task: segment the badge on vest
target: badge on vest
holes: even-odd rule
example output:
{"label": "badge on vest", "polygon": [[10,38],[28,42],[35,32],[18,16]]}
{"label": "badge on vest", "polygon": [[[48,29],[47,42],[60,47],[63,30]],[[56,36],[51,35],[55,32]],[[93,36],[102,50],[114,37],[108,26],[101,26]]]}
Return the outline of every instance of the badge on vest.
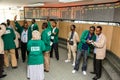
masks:
{"label": "badge on vest", "polygon": [[40,47],[31,47],[31,51],[40,51]]}
{"label": "badge on vest", "polygon": [[49,37],[51,35],[51,31],[49,31],[48,34]]}
{"label": "badge on vest", "polygon": [[12,32],[10,30],[6,30],[5,34],[10,34]]}

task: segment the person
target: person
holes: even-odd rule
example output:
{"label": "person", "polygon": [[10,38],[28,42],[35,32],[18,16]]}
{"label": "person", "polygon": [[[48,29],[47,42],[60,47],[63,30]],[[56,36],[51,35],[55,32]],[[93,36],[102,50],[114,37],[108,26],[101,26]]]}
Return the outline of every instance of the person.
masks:
{"label": "person", "polygon": [[102,27],[101,26],[97,26],[96,31],[97,38],[96,41],[92,41],[91,44],[95,46],[94,53],[96,54],[95,59],[94,68],[95,66],[94,70],[95,69],[93,73],[97,75],[93,78],[93,80],[97,80],[97,79],[101,78],[102,70],[102,60],[105,58],[106,54],[106,38],[104,34],[102,32]]}
{"label": "person", "polygon": [[68,52],[68,56],[67,60],[64,61],[66,62],[70,62],[71,60],[71,53],[72,51],[73,59],[73,64],[71,65],[75,66],[76,55],[77,43],[78,41],[79,43],[79,38],[78,34],[75,30],[76,26],[74,25],[72,25],[70,26],[71,32],[70,31],[68,37],[67,42]]}
{"label": "person", "polygon": [[39,29],[35,19],[32,19],[32,24],[29,26],[28,31],[28,41],[31,40],[32,36],[32,31],[37,30],[39,31]]}
{"label": "person", "polygon": [[6,31],[4,35],[2,37],[4,44],[4,48],[5,52],[4,57],[5,66],[8,67],[9,67],[9,61],[8,57],[9,53],[11,57],[11,61],[12,67],[13,69],[17,68],[17,61],[15,55],[15,48],[16,48],[14,40],[15,40],[15,36],[16,37],[14,32],[13,29],[12,29],[8,27],[7,26],[5,23],[2,23],[2,25],[6,26]]}
{"label": "person", "polygon": [[29,41],[27,45],[27,48],[29,52],[30,52],[28,56],[28,60],[27,65],[28,63],[27,77],[31,80],[44,80],[44,67],[43,63],[44,65],[44,60],[43,53],[45,50],[45,45],[43,41],[41,40],[40,39],[40,35],[39,31],[35,30],[32,32],[32,39],[30,40]]}
{"label": "person", "polygon": [[51,37],[52,45],[50,53],[50,56],[52,59],[53,55],[53,48],[55,52],[55,56],[57,60],[59,60],[59,56],[58,45],[58,39],[59,29],[57,27],[57,22],[56,21],[52,21],[52,26],[48,20],[48,25],[53,27]]}
{"label": "person", "polygon": [[50,64],[50,56],[51,44],[50,46],[51,38],[51,28],[49,28],[47,22],[45,22],[42,24],[42,28],[43,30],[41,36],[41,40],[45,43],[45,47],[46,47],[44,54],[44,62],[45,60],[44,69],[45,72],[49,72]]}
{"label": "person", "polygon": [[8,18],[7,20],[7,24],[8,28],[14,28],[11,26],[11,22]]}
{"label": "person", "polygon": [[96,27],[92,26],[88,29],[90,30],[87,30],[83,31],[81,37],[80,36],[80,41],[78,45],[78,47],[76,59],[74,70],[71,72],[74,73],[79,70],[79,66],[81,57],[83,54],[83,62],[82,69],[83,75],[84,75],[88,74],[86,73],[87,67],[87,62],[88,56],[90,52],[90,50],[93,46],[90,44],[89,40],[91,40],[95,41],[96,39],[95,32],[94,34],[95,28]]}
{"label": "person", "polygon": [[15,41],[15,45],[16,45],[15,51],[16,59],[18,60],[19,59],[19,55],[18,51],[19,47],[19,40],[20,36],[18,32],[14,30],[16,37],[14,41]]}
{"label": "person", "polygon": [[16,21],[17,17],[16,15],[14,18],[15,27],[17,28],[17,31],[20,35],[20,40],[21,38],[20,42],[21,46],[22,60],[24,63],[26,60],[26,51],[28,55],[27,47],[28,37],[29,34],[30,36],[30,33],[28,33],[28,25],[27,21],[25,21],[23,22],[23,26],[19,26],[21,25]]}
{"label": "person", "polygon": [[2,39],[2,35],[5,33],[6,29],[4,25],[0,25],[0,47],[1,45],[0,50],[0,78],[2,78],[6,76],[6,74],[3,74],[4,69],[3,65],[4,67],[4,44]]}

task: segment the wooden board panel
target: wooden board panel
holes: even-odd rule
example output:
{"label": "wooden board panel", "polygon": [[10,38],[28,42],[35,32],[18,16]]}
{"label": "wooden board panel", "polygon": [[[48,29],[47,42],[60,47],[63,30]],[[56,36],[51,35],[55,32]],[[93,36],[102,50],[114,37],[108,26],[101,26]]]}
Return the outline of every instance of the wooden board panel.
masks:
{"label": "wooden board panel", "polygon": [[110,49],[114,54],[115,52],[115,56],[116,54],[120,59],[120,35],[119,37],[120,33],[120,27],[114,27],[113,29],[113,33],[111,45],[111,49]]}
{"label": "wooden board panel", "polygon": [[[103,29],[103,33],[104,33],[107,39],[107,49],[111,51],[116,54],[119,58],[120,56],[120,52],[119,54],[120,50],[119,47],[120,49],[120,37],[117,36],[120,34],[120,27],[115,27],[106,25],[102,25]],[[81,35],[81,33],[85,30],[89,30],[89,27],[93,25],[91,24],[83,24],[79,23],[65,22],[60,22],[62,21],[58,22],[58,24],[57,24],[59,28],[59,37],[62,38],[67,39],[68,34],[70,31],[70,26],[71,24],[75,24],[76,26],[76,30],[80,37]],[[37,23],[39,27],[39,31],[42,32],[42,30],[41,26],[44,21],[39,21],[35,22]],[[21,21],[19,21],[20,25],[21,25],[24,23]],[[31,24],[31,21],[28,21],[29,25]],[[14,23],[12,20],[11,24],[14,25]],[[94,24],[94,26],[99,26],[95,24]]]}

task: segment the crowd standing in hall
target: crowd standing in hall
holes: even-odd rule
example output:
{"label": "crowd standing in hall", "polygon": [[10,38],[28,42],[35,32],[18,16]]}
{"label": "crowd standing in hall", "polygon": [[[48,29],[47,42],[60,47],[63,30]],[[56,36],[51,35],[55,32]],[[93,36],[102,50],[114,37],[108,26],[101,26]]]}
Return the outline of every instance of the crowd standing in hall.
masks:
{"label": "crowd standing in hall", "polygon": [[[17,16],[15,16],[14,19],[15,29],[12,28],[10,24],[10,20],[8,18],[7,23],[2,23],[0,26],[0,46],[1,44],[0,53],[0,78],[2,78],[6,76],[7,75],[2,73],[4,72],[3,66],[9,67],[9,61],[8,57],[9,55],[11,56],[10,61],[11,59],[12,68],[15,69],[19,66],[18,65],[17,59],[19,58],[18,47],[18,38],[20,38],[20,43],[22,60],[24,62],[25,62],[27,58],[27,66],[28,64],[27,71],[27,78],[31,80],[44,80],[44,72],[49,72],[50,70],[50,57],[53,58],[53,49],[55,52],[55,56],[58,62],[59,58],[58,40],[59,28],[57,28],[57,23],[55,20],[51,21],[50,21],[49,17],[47,18],[45,22],[42,23],[42,25],[38,27],[37,23],[36,23],[35,19],[32,19],[30,27],[25,19],[23,22],[23,24],[22,26],[18,23],[17,18]],[[67,43],[68,53],[67,60],[66,58],[65,62],[69,62],[72,60],[71,57],[71,53],[72,51],[73,59],[73,64],[74,68],[72,71],[72,73],[74,73],[79,70],[80,60],[83,55],[83,62],[82,69],[83,75],[87,75],[87,61],[89,57],[91,49],[94,50],[93,70],[92,74],[96,74],[96,76],[92,79],[95,80],[96,80],[100,78],[102,73],[102,61],[105,57],[106,45],[106,39],[104,35],[102,33],[102,28],[101,26],[97,26],[96,28],[93,26],[90,27],[89,30],[87,30],[83,31],[79,39],[79,36],[77,32],[75,31],[76,27],[73,23],[70,27],[70,31],[71,30],[68,35]],[[41,34],[39,31],[39,27],[43,28]],[[95,33],[96,31],[96,35]],[[26,54],[27,52],[27,56]]]}

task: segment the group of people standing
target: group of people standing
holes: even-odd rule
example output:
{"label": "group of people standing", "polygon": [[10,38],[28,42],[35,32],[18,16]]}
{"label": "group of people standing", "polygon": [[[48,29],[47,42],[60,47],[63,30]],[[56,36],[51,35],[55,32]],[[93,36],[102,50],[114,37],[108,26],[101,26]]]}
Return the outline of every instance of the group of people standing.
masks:
{"label": "group of people standing", "polygon": [[[28,73],[27,77],[31,79],[29,80],[43,80],[44,78],[44,71],[47,72],[49,72],[50,66],[50,55],[52,58],[53,54],[53,49],[54,49],[57,61],[58,59],[59,61],[58,44],[58,37],[59,29],[55,26],[57,26],[57,22],[53,20],[51,24],[48,17],[47,20],[47,22],[45,22],[42,24],[42,28],[43,30],[41,34],[40,34],[38,25],[36,23],[35,19],[32,19],[32,22],[30,26],[29,26],[27,21],[24,20],[22,27],[17,21],[17,16],[14,17],[14,22],[16,30],[10,25],[10,20],[7,20],[7,24],[5,23],[1,23],[0,28],[0,44],[2,47],[0,49],[0,78],[2,78],[6,76],[7,75],[2,73],[4,72],[3,66],[9,67],[9,60],[8,58],[10,54],[11,58],[11,64],[13,69],[16,69],[18,67],[17,64],[17,60],[19,57],[17,44],[16,46],[15,42],[16,36],[18,40],[18,36],[15,34],[17,30],[18,34],[19,32],[20,43],[21,53],[23,64],[26,61],[26,56],[28,56],[27,58],[28,58],[27,62],[28,64],[27,73]],[[40,76],[35,76],[37,75],[42,75]],[[42,64],[45,63],[44,65]],[[26,54],[27,52],[27,55]],[[41,74],[38,74],[39,73]]]}
{"label": "group of people standing", "polygon": [[[102,69],[102,61],[105,57],[106,53],[106,38],[102,32],[102,28],[101,26],[97,26],[96,28],[93,26],[90,27],[89,30],[84,30],[81,35],[80,38],[80,40],[77,33],[75,30],[76,26],[75,28],[75,25],[71,25],[70,27],[71,31],[68,36],[67,43],[68,53],[68,57],[65,61],[67,64],[67,62],[71,62],[71,53],[72,51],[73,59],[73,64],[72,64],[74,67],[73,71],[71,72],[74,73],[79,70],[80,61],[81,57],[83,57],[83,61],[82,68],[83,75],[87,75],[86,71],[87,69],[87,65],[88,55],[89,57],[90,53],[94,53],[93,66],[94,68],[93,69],[94,71],[90,73],[95,74],[97,75],[92,79],[95,80],[96,80],[100,78],[101,77]],[[96,31],[96,35],[95,33]]]}
{"label": "group of people standing", "polygon": [[[3,64],[4,65],[7,67],[9,67],[9,61],[8,56],[10,53],[11,59],[11,64],[13,69],[15,69],[18,67],[17,64],[17,60],[19,57],[17,44],[15,44],[15,38],[17,41],[19,37],[20,39],[22,59],[23,63],[26,61],[26,55],[27,57],[28,55],[27,65],[28,63],[27,72],[27,78],[29,78],[31,80],[44,80],[44,71],[47,72],[49,72],[50,68],[50,56],[52,59],[53,55],[53,50],[54,48],[56,60],[59,60],[58,42],[58,38],[59,30],[57,27],[57,22],[55,21],[51,21],[51,23],[48,16],[47,21],[42,23],[42,33],[40,34],[38,25],[36,23],[35,19],[32,19],[31,25],[29,26],[27,21],[24,21],[22,27],[17,21],[17,16],[15,16],[14,21],[14,23],[16,28],[16,32],[15,29],[11,28],[9,19],[8,21],[7,19],[7,24],[3,23],[0,26],[0,45],[2,46],[0,49],[0,78],[4,77],[7,75],[2,73],[4,72],[3,68]],[[70,28],[71,32],[68,35],[67,43],[68,53],[68,57],[65,61],[67,64],[67,62],[71,62],[71,53],[73,56],[73,61],[72,65],[74,66],[72,73],[74,73],[79,70],[80,60],[83,55],[83,62],[82,69],[83,75],[86,75],[88,55],[89,56],[92,48],[94,55],[93,66],[94,68],[92,74],[96,74],[96,76],[92,79],[95,80],[96,80],[100,78],[101,77],[102,69],[102,61],[105,57],[106,47],[106,39],[103,33],[102,32],[102,28],[101,26],[97,26],[96,28],[93,26],[90,27],[89,30],[87,30],[83,31],[79,39],[78,33],[75,30],[76,26],[75,25],[71,25]],[[17,31],[19,34],[19,36],[17,36]],[[95,33],[96,31],[96,35]]]}

